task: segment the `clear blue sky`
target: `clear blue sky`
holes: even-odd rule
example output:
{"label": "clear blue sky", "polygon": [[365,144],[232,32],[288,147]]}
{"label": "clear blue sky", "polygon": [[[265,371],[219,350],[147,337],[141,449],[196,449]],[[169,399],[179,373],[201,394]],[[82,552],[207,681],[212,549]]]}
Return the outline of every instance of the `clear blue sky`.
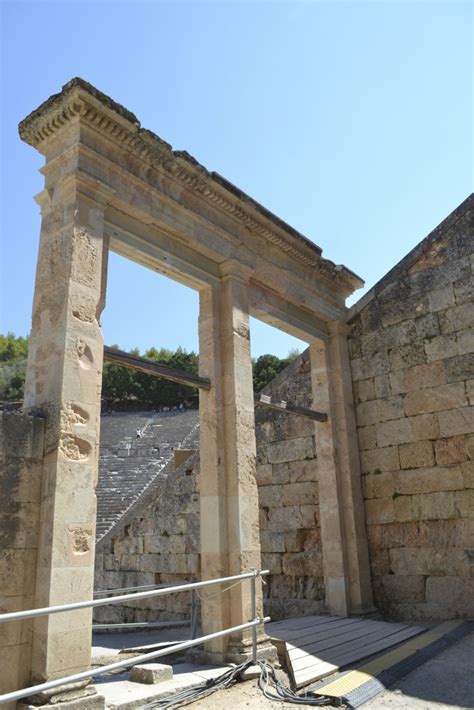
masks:
{"label": "clear blue sky", "polygon": [[[74,76],[81,76],[134,112],[143,123],[177,148],[187,150],[209,169],[219,172],[322,247],[326,258],[345,264],[365,279],[368,289],[472,191],[472,4],[464,1],[307,1],[175,2],[107,1],[88,2],[0,0],[2,19],[1,113],[2,117],[2,294],[0,332],[29,333],[40,215],[32,196],[42,189],[41,155],[18,139],[17,122]],[[197,348],[197,295],[192,291],[114,256],[111,260],[107,307],[103,315],[105,341],[143,350],[150,346]],[[252,325],[252,351],[255,356],[268,351],[284,357],[296,341],[254,321]]]}

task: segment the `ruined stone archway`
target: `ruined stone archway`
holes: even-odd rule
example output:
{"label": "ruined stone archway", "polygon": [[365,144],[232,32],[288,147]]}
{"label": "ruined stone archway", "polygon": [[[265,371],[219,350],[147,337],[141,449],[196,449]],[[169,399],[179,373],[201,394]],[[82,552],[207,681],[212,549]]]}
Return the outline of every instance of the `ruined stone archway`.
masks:
{"label": "ruined stone archway", "polygon": [[[97,471],[99,403],[103,346],[98,319],[105,303],[107,259],[109,249],[192,287],[199,292],[200,375],[211,379],[211,388],[201,393],[201,556],[203,577],[221,576],[260,566],[258,515],[255,476],[254,406],[248,332],[250,314],[310,342],[314,402],[330,419],[314,425],[323,475],[320,487],[325,586],[330,610],[340,614],[369,609],[372,604],[346,338],[346,297],[363,283],[352,272],[323,258],[319,248],[216,173],[210,173],[185,152],[176,151],[150,131],[142,128],[134,115],[81,79],[73,79],[20,124],[20,136],[45,155],[45,189],[36,197],[43,213],[25,401],[26,408],[41,407],[47,416],[36,596],[36,607],[91,597],[93,578],[93,545],[78,551],[73,532],[93,530]],[[90,612],[73,612],[69,621],[75,645],[68,645],[57,619],[40,619],[35,625],[33,645],[33,675],[46,679],[64,670],[80,670],[89,664]],[[250,600],[246,587],[234,587],[228,600],[217,596],[203,602],[204,631],[237,625],[250,616]],[[246,649],[247,636],[230,641],[218,640],[209,650],[221,656]]]}

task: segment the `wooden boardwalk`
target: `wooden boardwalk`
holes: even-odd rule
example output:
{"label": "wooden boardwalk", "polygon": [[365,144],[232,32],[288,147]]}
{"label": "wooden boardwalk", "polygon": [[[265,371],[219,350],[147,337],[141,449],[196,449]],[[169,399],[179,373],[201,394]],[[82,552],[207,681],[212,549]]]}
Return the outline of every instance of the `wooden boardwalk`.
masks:
{"label": "wooden boardwalk", "polygon": [[285,657],[287,666],[295,688],[300,688],[359,660],[397,644],[424,631],[424,628],[411,625],[356,618],[349,618],[329,616],[310,616],[268,623],[265,627],[266,632],[278,648],[278,652]]}

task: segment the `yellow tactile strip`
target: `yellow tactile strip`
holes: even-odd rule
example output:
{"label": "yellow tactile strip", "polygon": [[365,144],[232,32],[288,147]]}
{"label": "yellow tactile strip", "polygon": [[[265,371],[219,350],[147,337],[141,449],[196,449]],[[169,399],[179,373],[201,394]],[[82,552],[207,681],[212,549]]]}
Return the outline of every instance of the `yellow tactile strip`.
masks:
{"label": "yellow tactile strip", "polygon": [[331,681],[327,685],[318,687],[314,692],[319,695],[325,695],[333,697],[343,697],[365,683],[372,680],[383,671],[437,640],[447,633],[454,630],[462,624],[463,620],[456,620],[441,623],[434,628],[405,643],[396,649],[384,654],[362,666],[358,669],[345,674],[338,679]]}

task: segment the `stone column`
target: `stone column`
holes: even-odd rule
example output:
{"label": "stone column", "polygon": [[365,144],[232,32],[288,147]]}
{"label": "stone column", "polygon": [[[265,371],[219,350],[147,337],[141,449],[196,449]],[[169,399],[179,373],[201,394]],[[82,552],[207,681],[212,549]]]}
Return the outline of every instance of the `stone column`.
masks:
{"label": "stone column", "polygon": [[347,346],[347,325],[335,321],[328,324],[330,336],[328,342],[314,341],[310,346],[313,404],[316,409],[328,412],[328,422],[315,424],[318,461],[322,549],[327,603],[332,614],[341,615],[373,611],[373,607],[364,510],[361,488],[360,466],[352,394],[352,386]]}
{"label": "stone column", "polygon": [[[46,167],[47,189],[36,198],[42,208],[42,223],[28,360],[24,408],[39,408],[45,416],[45,444],[43,464],[35,606],[40,607],[91,599],[93,594],[96,501],[95,490],[97,481],[103,344],[99,318],[104,302],[107,247],[103,238],[104,212],[108,194],[97,182],[74,173],[54,183]],[[91,610],[82,610],[37,618],[34,622],[31,682],[38,682],[82,671],[90,666]]]}
{"label": "stone column", "polygon": [[[220,284],[203,290],[200,294],[200,374],[211,378],[211,391],[200,391],[200,489],[201,511],[201,566],[203,579],[239,574],[252,568],[260,568],[260,555],[258,493],[255,476],[256,453],[252,369],[250,355],[248,297],[245,279],[235,266],[225,263]],[[246,622],[251,619],[250,581],[244,582],[221,594],[215,586],[202,594],[202,625],[204,634]],[[249,630],[232,639],[223,638],[209,644],[208,651],[216,658],[240,658],[249,651],[251,634]],[[262,615],[261,587],[258,583],[257,614]]]}
{"label": "stone column", "polygon": [[352,613],[366,613],[374,610],[365,519],[365,510],[362,492],[360,460],[353,397],[352,383],[347,338],[350,328],[344,322],[334,321],[329,323],[330,375],[332,382],[334,416],[336,423],[337,457],[340,481],[341,503],[344,525],[347,560],[347,570],[350,586],[350,608]]}

